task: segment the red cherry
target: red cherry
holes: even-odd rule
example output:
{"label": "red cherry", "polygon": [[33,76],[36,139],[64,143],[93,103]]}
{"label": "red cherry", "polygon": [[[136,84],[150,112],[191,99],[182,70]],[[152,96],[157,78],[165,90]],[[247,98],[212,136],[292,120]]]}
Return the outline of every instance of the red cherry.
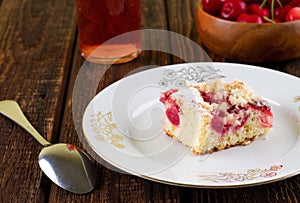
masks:
{"label": "red cherry", "polygon": [[237,18],[237,22],[253,23],[255,23],[259,24],[263,23],[263,22],[262,18],[258,15],[250,14],[244,14],[246,13],[242,14]]}
{"label": "red cherry", "polygon": [[173,106],[169,107],[166,111],[166,115],[169,120],[173,125],[178,126],[179,126],[180,122],[179,114],[179,110],[178,106]]}
{"label": "red cherry", "polygon": [[260,4],[250,4],[247,9],[247,13],[249,14],[253,14],[258,15],[261,17],[265,16],[269,18],[270,14],[270,11],[266,8],[262,8],[261,9]]}
{"label": "red cherry", "polygon": [[242,0],[226,0],[222,7],[221,12],[220,14],[222,18],[229,20],[236,20],[238,16],[247,11],[247,7],[246,3]]}
{"label": "red cherry", "polygon": [[293,7],[300,7],[300,0],[291,0],[290,5]]}
{"label": "red cherry", "polygon": [[271,111],[261,111],[260,114],[260,125],[263,127],[272,127],[273,125],[272,126],[273,118],[273,113],[272,115]]}
{"label": "red cherry", "polygon": [[295,7],[293,8],[287,13],[285,21],[286,20],[287,22],[290,21],[300,20],[300,7]]}
{"label": "red cherry", "polygon": [[284,21],[285,21],[286,16],[289,11],[293,8],[290,4],[288,4],[284,6],[279,8],[275,8],[274,11],[274,17],[283,22]]}
{"label": "red cherry", "polygon": [[222,135],[222,134],[226,134],[228,132],[229,128],[229,126],[225,128],[224,129],[225,125],[224,119],[225,113],[226,112],[222,112],[218,110],[216,110],[211,113],[214,115],[212,119],[210,124],[212,129],[216,131],[218,133]]}
{"label": "red cherry", "polygon": [[167,103],[173,104],[174,102],[170,97],[172,94],[178,91],[178,89],[174,89],[176,88],[172,89],[171,89],[165,92],[163,92],[162,91],[161,96],[159,100],[164,104],[168,104]]}
{"label": "red cherry", "polygon": [[263,1],[259,0],[245,0],[245,2],[247,5],[254,4],[259,4]]}
{"label": "red cherry", "polygon": [[204,101],[211,104],[212,102],[212,98],[214,96],[210,93],[206,93],[208,92],[201,91],[200,94]]}
{"label": "red cherry", "polygon": [[215,15],[219,14],[220,11],[222,7],[224,2],[226,1],[224,0],[202,0],[202,2],[203,10],[210,14]]}
{"label": "red cherry", "polygon": [[259,114],[259,119],[258,117],[261,126],[264,127],[272,127],[273,117],[273,115],[269,106],[264,106],[262,107],[252,103],[253,104],[249,104],[249,107],[258,112]]}

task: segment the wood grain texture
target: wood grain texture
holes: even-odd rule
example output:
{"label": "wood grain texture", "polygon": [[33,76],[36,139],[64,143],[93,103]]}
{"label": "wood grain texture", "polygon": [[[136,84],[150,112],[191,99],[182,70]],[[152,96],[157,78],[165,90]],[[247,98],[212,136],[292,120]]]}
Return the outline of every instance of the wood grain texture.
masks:
{"label": "wood grain texture", "polygon": [[[0,95],[0,100],[11,99],[18,101],[28,118],[40,133],[50,141],[56,141],[58,137],[60,117],[61,117],[66,84],[67,84],[75,33],[76,25],[73,16],[75,15],[73,2],[69,1],[8,1],[1,1],[0,11],[1,15],[0,20],[0,84],[1,88]],[[49,181],[42,173],[38,165],[37,159],[39,152],[42,148],[30,135],[13,123],[1,116],[0,119],[0,127],[1,131],[0,140],[1,157],[0,174],[0,202],[42,202],[47,201]]]}
{"label": "wood grain texture", "polygon": [[[82,129],[76,130],[81,124],[81,119],[74,120],[73,115],[82,115],[86,105],[86,100],[91,98],[102,89],[133,71],[146,69],[157,66],[183,62],[183,60],[169,54],[156,51],[143,51],[137,59],[129,63],[113,66],[108,69],[96,88],[96,92],[91,92],[87,89],[80,89],[81,97],[76,101],[72,100],[76,79],[84,61],[80,56],[76,28],[76,22],[75,1],[42,1],[32,0],[21,2],[5,0],[0,1],[0,99],[13,99],[19,102],[26,115],[40,133],[52,142],[66,142],[82,147]],[[191,188],[167,185],[154,182],[130,175],[110,170],[96,161],[94,163],[98,173],[97,185],[93,192],[83,195],[78,195],[67,192],[50,182],[48,178],[44,176],[38,166],[37,159],[38,154],[42,147],[23,130],[10,121],[0,115],[0,202],[168,202],[215,202],[219,203],[228,202],[252,202],[256,203],[267,202],[300,202],[300,175],[279,182],[263,185],[243,188],[221,189]],[[187,37],[197,44],[202,45],[194,23],[196,1],[176,0],[145,0],[142,7],[143,17],[143,28],[147,28],[169,30]],[[274,63],[262,63],[258,65],[291,74],[300,77],[300,59]],[[206,56],[192,52],[191,45],[175,38],[171,42],[171,48],[179,51],[187,60],[194,61],[206,60]],[[92,72],[104,67],[90,64],[90,68],[81,84],[84,87],[100,78]],[[157,36],[153,35],[146,41],[163,47],[169,45],[160,41]],[[207,51],[213,60],[226,60],[214,53]],[[75,101],[83,104],[73,113],[72,107]],[[92,154],[89,148],[84,149]]]}
{"label": "wood grain texture", "polygon": [[[68,202],[75,202],[79,199],[88,202],[148,202],[154,199],[152,191],[154,190],[152,188],[158,185],[164,190],[160,191],[156,191],[154,195],[158,197],[160,196],[164,197],[163,193],[169,193],[170,187],[163,185],[154,183],[134,176],[116,172],[105,167],[95,162],[95,164],[99,173],[98,180],[95,190],[91,194],[81,195],[69,194],[55,185],[52,185],[49,198],[49,201],[54,202],[59,202],[66,201],[66,195]],[[132,71],[147,69],[153,66],[171,64],[171,56],[165,53],[154,51],[143,51],[137,59],[128,63],[119,65],[115,65],[109,68],[100,82],[97,91],[98,91],[128,74]],[[66,101],[64,116],[60,138],[60,142],[69,142],[81,146],[80,141],[76,135],[82,136],[82,131],[76,131],[74,125],[81,126],[81,120],[75,122],[72,118],[72,104],[74,105],[72,98],[72,96],[74,89],[74,84],[82,67],[83,61],[80,57],[79,51],[77,47],[73,63],[72,73],[68,89],[68,95]],[[160,29],[167,30],[167,19],[165,5],[165,1],[156,1],[156,4],[150,4],[145,1],[142,8],[143,16],[143,20],[142,24],[143,28]],[[82,94],[82,101],[77,101],[83,104],[81,109],[77,109],[79,115],[82,115],[85,108],[86,103],[83,99],[87,97],[93,97],[96,93],[90,92],[88,88]],[[93,81],[97,80],[91,72],[98,72],[90,69],[85,75],[87,83],[93,83]],[[148,39],[145,39],[148,43],[158,43],[155,35]],[[102,68],[101,65],[97,66],[97,65],[88,68]],[[157,192],[161,193],[163,195],[156,195]],[[81,86],[85,86],[84,81]]]}
{"label": "wood grain texture", "polygon": [[172,38],[172,50],[179,50],[180,54],[182,57],[181,59],[177,57],[173,57],[173,63],[191,62],[200,61],[204,62],[205,61],[210,61],[210,58],[206,54],[205,50],[201,48],[201,41],[197,32],[195,28],[195,23],[194,19],[196,6],[196,1],[172,0],[167,0],[167,10],[169,25],[169,30],[176,33],[180,34],[182,36],[186,37],[186,39],[180,39]]}

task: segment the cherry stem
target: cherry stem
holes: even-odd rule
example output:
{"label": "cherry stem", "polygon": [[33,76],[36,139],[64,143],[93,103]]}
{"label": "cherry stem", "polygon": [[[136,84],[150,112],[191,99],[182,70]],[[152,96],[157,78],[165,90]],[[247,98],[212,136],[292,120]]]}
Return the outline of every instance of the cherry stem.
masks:
{"label": "cherry stem", "polygon": [[[260,9],[265,6],[265,5],[267,1],[268,0],[263,0],[263,1],[260,5],[259,7]],[[273,1],[274,0],[272,0],[272,1]]]}
{"label": "cherry stem", "polygon": [[263,19],[268,22],[275,24],[276,22],[273,20],[265,16],[263,16]]}
{"label": "cherry stem", "polygon": [[274,20],[274,5],[275,1],[274,3],[275,0],[272,0],[271,7],[271,19]]}
{"label": "cherry stem", "polygon": [[280,0],[276,0],[279,6],[282,7],[283,7],[283,6]]}
{"label": "cherry stem", "polygon": [[[272,0],[271,5],[271,19],[274,20],[274,8],[275,0]],[[265,5],[267,1],[268,0],[262,0],[264,1],[260,4],[259,8],[262,9]],[[280,7],[284,7],[283,6],[280,0],[276,0],[276,1]]]}

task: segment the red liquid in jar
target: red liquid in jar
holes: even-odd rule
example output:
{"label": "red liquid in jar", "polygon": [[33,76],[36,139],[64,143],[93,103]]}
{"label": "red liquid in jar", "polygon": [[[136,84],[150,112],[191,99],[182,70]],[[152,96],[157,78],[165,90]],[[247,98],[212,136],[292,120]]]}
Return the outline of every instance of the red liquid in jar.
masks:
{"label": "red liquid in jar", "polygon": [[113,38],[115,37],[128,32],[141,29],[140,0],[77,0],[78,26],[80,44],[80,48],[83,57],[84,57],[95,62],[104,63],[108,63],[115,61],[114,63],[120,63],[129,61],[137,57],[141,48],[141,35],[139,32],[135,32],[127,37],[121,37]]}

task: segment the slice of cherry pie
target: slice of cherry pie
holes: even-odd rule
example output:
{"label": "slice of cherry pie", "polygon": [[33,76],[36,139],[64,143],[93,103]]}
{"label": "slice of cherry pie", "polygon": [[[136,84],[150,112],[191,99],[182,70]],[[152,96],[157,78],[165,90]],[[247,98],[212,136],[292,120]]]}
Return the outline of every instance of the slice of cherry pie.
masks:
{"label": "slice of cherry pie", "polygon": [[160,100],[164,105],[165,109],[163,128],[166,134],[185,145],[190,147],[195,154],[204,154],[238,145],[248,145],[257,137],[264,134],[272,127],[273,117],[270,105],[253,91],[253,90],[242,81],[236,80],[230,83],[227,83],[218,80],[209,82],[190,85],[184,88],[180,88],[171,89],[165,92],[161,93]]}

